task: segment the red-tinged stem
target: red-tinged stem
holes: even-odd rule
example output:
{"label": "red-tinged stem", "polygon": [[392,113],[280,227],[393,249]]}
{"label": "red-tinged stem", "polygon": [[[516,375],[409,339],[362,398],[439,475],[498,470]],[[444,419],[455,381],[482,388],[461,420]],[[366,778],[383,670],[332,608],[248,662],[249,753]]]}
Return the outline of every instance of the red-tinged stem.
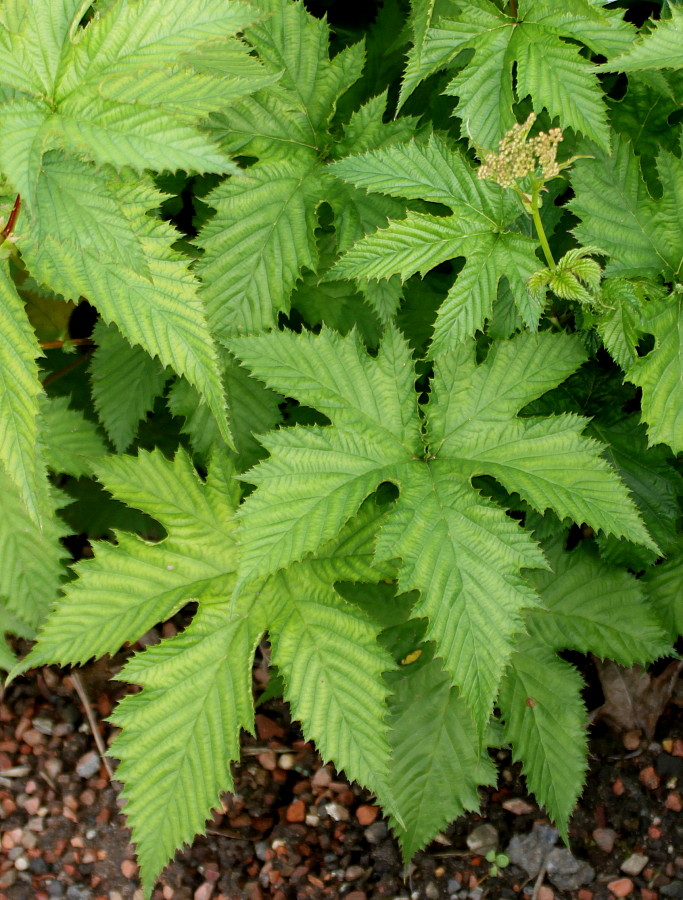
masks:
{"label": "red-tinged stem", "polygon": [[60,370],[49,375],[42,381],[43,387],[45,387],[59,378],[65,375],[85,362],[90,358],[90,354],[88,354],[80,357],[72,363]]}
{"label": "red-tinged stem", "polygon": [[10,215],[0,235],[0,243],[4,242],[12,233],[21,208],[21,200],[20,195],[17,195]]}

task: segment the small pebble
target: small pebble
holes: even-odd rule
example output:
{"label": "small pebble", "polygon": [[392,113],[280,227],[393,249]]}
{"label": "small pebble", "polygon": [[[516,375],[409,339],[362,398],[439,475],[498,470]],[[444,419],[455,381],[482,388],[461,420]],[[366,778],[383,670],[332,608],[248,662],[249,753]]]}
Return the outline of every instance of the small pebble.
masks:
{"label": "small pebble", "polygon": [[522,798],[513,798],[504,801],[502,806],[505,810],[513,813],[516,815],[528,814],[534,812],[534,807]]}
{"label": "small pebble", "polygon": [[642,734],[640,730],[627,731],[623,736],[623,743],[626,750],[633,751],[637,750],[639,747],[641,742]]}
{"label": "small pebble", "polygon": [[387,825],[382,821],[378,821],[364,829],[365,839],[371,844],[376,845],[382,842],[386,837],[388,832]]}
{"label": "small pebble", "polygon": [[136,863],[132,860],[123,860],[120,867],[121,872],[124,877],[130,879],[134,879],[137,875],[138,871],[138,867]]}
{"label": "small pebble", "polygon": [[546,885],[542,885],[539,889],[538,896],[538,900],[554,900],[555,895],[553,889]]}
{"label": "small pebble", "polygon": [[347,882],[351,882],[357,880],[365,875],[365,871],[363,867],[358,865],[352,865],[347,868],[344,874],[344,877]]}
{"label": "small pebble", "polygon": [[379,813],[378,807],[370,805],[360,805],[356,811],[356,817],[360,825],[365,826],[371,825],[376,819]]}
{"label": "small pebble", "polygon": [[594,840],[599,849],[606,853],[611,853],[617,838],[617,833],[614,829],[608,828],[596,828],[592,834]]}
{"label": "small pebble", "polygon": [[83,778],[90,778],[98,772],[100,767],[100,758],[96,751],[90,751],[79,758],[77,765],[76,766],[76,773]]}
{"label": "small pebble", "polygon": [[214,890],[214,885],[206,881],[198,887],[194,893],[194,900],[210,900]]}
{"label": "small pebble", "polygon": [[633,881],[629,878],[623,878],[608,883],[607,887],[614,896],[622,898],[628,896],[633,890],[634,886]]}
{"label": "small pebble", "polygon": [[647,864],[649,860],[647,856],[635,853],[629,856],[620,866],[621,871],[630,876],[636,876],[640,874]]}
{"label": "small pebble", "polygon": [[286,820],[291,823],[304,822],[306,817],[306,808],[304,802],[301,800],[296,800],[287,808],[286,815]]}
{"label": "small pebble", "polygon": [[660,785],[660,778],[652,765],[641,770],[639,777],[642,784],[647,788],[651,790],[656,790]]}
{"label": "small pebble", "polygon": [[349,812],[347,808],[338,803],[329,803],[325,805],[325,809],[329,816],[336,821],[348,821],[350,817]]}
{"label": "small pebble", "polygon": [[278,764],[280,769],[287,770],[291,770],[296,764],[296,755],[289,753],[284,753],[279,756]]}
{"label": "small pebble", "polygon": [[425,897],[429,900],[439,900],[440,894],[438,887],[434,882],[428,882],[424,889]]}
{"label": "small pebble", "polygon": [[26,871],[29,867],[29,862],[26,857],[19,855],[14,861],[14,867],[19,871]]}
{"label": "small pebble", "polygon": [[484,854],[491,850],[495,850],[498,845],[498,833],[495,827],[488,822],[478,826],[467,836],[466,841],[468,847],[471,852]]}

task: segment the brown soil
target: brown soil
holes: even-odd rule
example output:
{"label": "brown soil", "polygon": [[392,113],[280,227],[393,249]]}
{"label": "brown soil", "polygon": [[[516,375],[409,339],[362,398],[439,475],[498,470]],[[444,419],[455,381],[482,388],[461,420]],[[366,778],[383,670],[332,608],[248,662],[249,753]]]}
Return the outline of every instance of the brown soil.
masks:
{"label": "brown soil", "polygon": [[[328,897],[350,900],[467,898],[531,898],[536,890],[535,900],[598,900],[620,896],[649,900],[683,897],[683,727],[679,704],[671,703],[659,723],[656,742],[629,752],[620,738],[596,727],[591,746],[590,771],[585,793],[571,823],[571,851],[595,869],[595,879],[576,891],[563,891],[511,864],[492,877],[487,860],[467,850],[466,835],[485,821],[496,827],[501,851],[515,834],[524,834],[545,818],[525,790],[517,769],[503,751],[496,756],[502,773],[498,789],[482,792],[481,815],[459,819],[404,871],[396,845],[368,795],[327,768],[289,720],[285,705],[272,701],[259,709],[256,738],[244,738],[242,765],[236,769],[236,795],[225,795],[222,808],[201,837],[166,869],[155,891],[153,900],[316,900]],[[53,669],[42,669],[10,685],[0,709],[0,900],[142,900],[134,854],[119,807],[117,789],[98,758],[89,725],[69,677]],[[109,672],[103,665],[91,667],[83,674],[103,739],[112,740],[111,728],[105,720],[123,687],[105,679]],[[627,875],[619,868],[635,852],[648,858],[639,875]],[[617,833],[611,852],[599,849],[595,831],[601,843],[609,840],[608,828]]]}

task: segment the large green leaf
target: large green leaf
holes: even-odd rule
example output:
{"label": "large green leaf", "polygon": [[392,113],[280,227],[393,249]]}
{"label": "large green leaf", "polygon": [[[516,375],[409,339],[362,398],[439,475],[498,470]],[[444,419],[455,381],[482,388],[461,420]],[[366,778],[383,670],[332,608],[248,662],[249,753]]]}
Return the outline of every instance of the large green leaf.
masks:
{"label": "large green leaf", "polygon": [[640,581],[627,572],[602,561],[594,549],[583,546],[566,553],[558,541],[546,548],[552,571],[532,574],[531,579],[544,604],[528,614],[528,630],[539,643],[553,650],[573,649],[585,653],[591,652],[603,658],[610,658],[626,666],[649,661],[669,652],[670,648],[662,630],[648,604]]}
{"label": "large green leaf", "polygon": [[512,656],[510,669],[502,684],[499,703],[505,724],[505,737],[512,745],[514,759],[522,761],[522,769],[529,788],[546,808],[566,840],[568,819],[581,792],[586,768],[586,715],[581,696],[583,682],[577,671],[569,664],[557,658],[550,650],[527,638]]}
{"label": "large green leaf", "polygon": [[642,388],[642,415],[648,426],[648,437],[651,444],[663,442],[669,445],[675,453],[683,452],[683,301],[679,295],[673,295],[665,300],[650,304],[644,309],[643,330],[655,335],[655,346],[648,354],[636,360],[627,373],[627,379]]}
{"label": "large green leaf", "polygon": [[390,788],[405,825],[392,820],[392,826],[400,841],[406,862],[452,820],[465,812],[479,808],[478,785],[495,783],[495,773],[492,764],[480,754],[477,730],[467,707],[436,660],[407,665],[390,678],[394,691],[390,703],[391,714],[389,738],[392,752]]}
{"label": "large green leaf", "polygon": [[660,565],[650,569],[646,574],[644,580],[644,588],[649,599],[665,627],[670,639],[674,642],[683,632],[683,542],[679,540],[678,545],[671,554],[669,558]]}
{"label": "large green leaf", "polygon": [[124,783],[125,814],[136,844],[143,886],[150,895],[159,873],[183,841],[189,841],[203,829],[212,809],[219,805],[221,791],[233,789],[230,765],[239,755],[240,728],[253,729],[253,704],[251,692],[251,670],[253,654],[261,634],[242,608],[233,608],[229,600],[206,597],[192,623],[182,633],[133,657],[117,677],[143,686],[140,693],[127,695],[117,708],[111,721],[123,729],[110,750],[121,762],[116,777]]}
{"label": "large green leaf", "polygon": [[94,404],[102,425],[118,452],[124,452],[134,439],[139,421],[152,409],[155,398],[162,393],[168,375],[160,365],[139,347],[134,347],[125,340],[114,326],[98,323],[93,334],[97,347],[90,365],[91,390]]}
{"label": "large green leaf", "polygon": [[605,272],[616,275],[655,275],[661,272],[670,278],[679,276],[683,262],[683,241],[681,225],[681,199],[683,195],[683,165],[680,160],[664,152],[658,158],[658,168],[663,190],[662,199],[654,200],[649,194],[630,146],[623,140],[616,141],[612,155],[598,151],[589,159],[581,159],[574,165],[572,183],[576,197],[568,204],[581,221],[574,231],[581,243],[597,245],[611,256]]}
{"label": "large green leaf", "polygon": [[43,464],[35,449],[38,433],[39,398],[42,391],[35,359],[41,353],[20,298],[10,277],[6,263],[0,266],[0,471],[4,470],[16,486],[31,518],[38,522],[42,519],[47,493]]}
{"label": "large green leaf", "polygon": [[431,352],[437,356],[483,327],[491,313],[500,278],[506,276],[521,316],[531,328],[537,325],[542,308],[527,291],[526,281],[538,268],[535,241],[520,234],[504,230],[519,214],[518,204],[499,187],[480,180],[462,154],[455,152],[440,138],[432,137],[427,144],[413,142],[342,160],[330,166],[334,174],[367,190],[444,204],[451,207],[454,215],[447,217],[412,213],[360,240],[347,252],[332,270],[331,277],[383,279],[398,274],[403,281],[417,272],[422,274],[451,258],[465,256],[466,262],[438,313]]}
{"label": "large green leaf", "polygon": [[596,71],[611,72],[630,72],[651,69],[668,68],[679,69],[683,67],[683,10],[672,3],[669,7],[670,17],[661,19],[647,32],[641,32],[642,39],[635,43],[623,54],[600,66]]}
{"label": "large green leaf", "polygon": [[[233,340],[232,349],[265,384],[325,413],[332,425],[283,429],[262,439],[271,456],[241,478],[258,486],[240,508],[242,553],[241,582],[276,571],[318,548],[354,515],[362,501],[383,481],[394,481],[401,495],[377,543],[378,558],[401,557],[400,585],[422,592],[415,612],[429,617],[429,636],[481,727],[485,725],[515,633],[521,630],[521,609],[535,604],[535,594],[519,575],[521,568],[544,566],[544,559],[526,533],[470,487],[471,476],[490,473],[542,511],[545,507],[653,546],[622,484],[600,456],[601,445],[580,435],[586,420],[573,416],[525,419],[516,415],[518,410],[571,374],[585,357],[579,343],[568,336],[526,334],[494,346],[484,364],[476,365],[473,345],[443,357],[437,366],[427,411],[429,454],[421,448],[421,425],[414,411],[413,373],[409,351],[397,331],[390,327],[377,358],[364,357],[356,336],[273,334]],[[492,644],[490,620],[497,622]]]}

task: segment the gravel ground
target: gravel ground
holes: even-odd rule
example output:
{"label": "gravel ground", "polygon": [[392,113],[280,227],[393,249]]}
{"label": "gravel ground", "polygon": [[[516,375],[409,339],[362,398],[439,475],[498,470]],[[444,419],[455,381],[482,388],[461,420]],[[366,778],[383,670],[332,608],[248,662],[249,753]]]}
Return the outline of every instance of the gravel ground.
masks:
{"label": "gravel ground", "polygon": [[[154,894],[154,900],[315,900],[326,897],[350,900],[439,900],[523,897],[527,900],[600,900],[623,896],[647,900],[683,897],[683,728],[681,690],[660,720],[655,742],[643,747],[632,734],[619,737],[595,728],[588,785],[571,825],[571,854],[558,841],[546,867],[538,873],[538,843],[554,837],[506,753],[498,753],[501,776],[498,789],[483,792],[481,814],[459,819],[404,872],[396,845],[369,796],[323,765],[310,744],[305,743],[282,703],[265,703],[257,718],[257,738],[245,737],[242,764],[236,771],[236,795],[226,795],[207,832],[167,868]],[[143,900],[132,846],[119,807],[117,787],[99,758],[85,712],[69,676],[46,667],[10,685],[0,709],[0,900]],[[99,731],[106,743],[114,736],[105,720],[124,687],[107,680],[111,670],[101,663],[82,672]],[[494,843],[514,861],[492,874],[484,853]]]}

